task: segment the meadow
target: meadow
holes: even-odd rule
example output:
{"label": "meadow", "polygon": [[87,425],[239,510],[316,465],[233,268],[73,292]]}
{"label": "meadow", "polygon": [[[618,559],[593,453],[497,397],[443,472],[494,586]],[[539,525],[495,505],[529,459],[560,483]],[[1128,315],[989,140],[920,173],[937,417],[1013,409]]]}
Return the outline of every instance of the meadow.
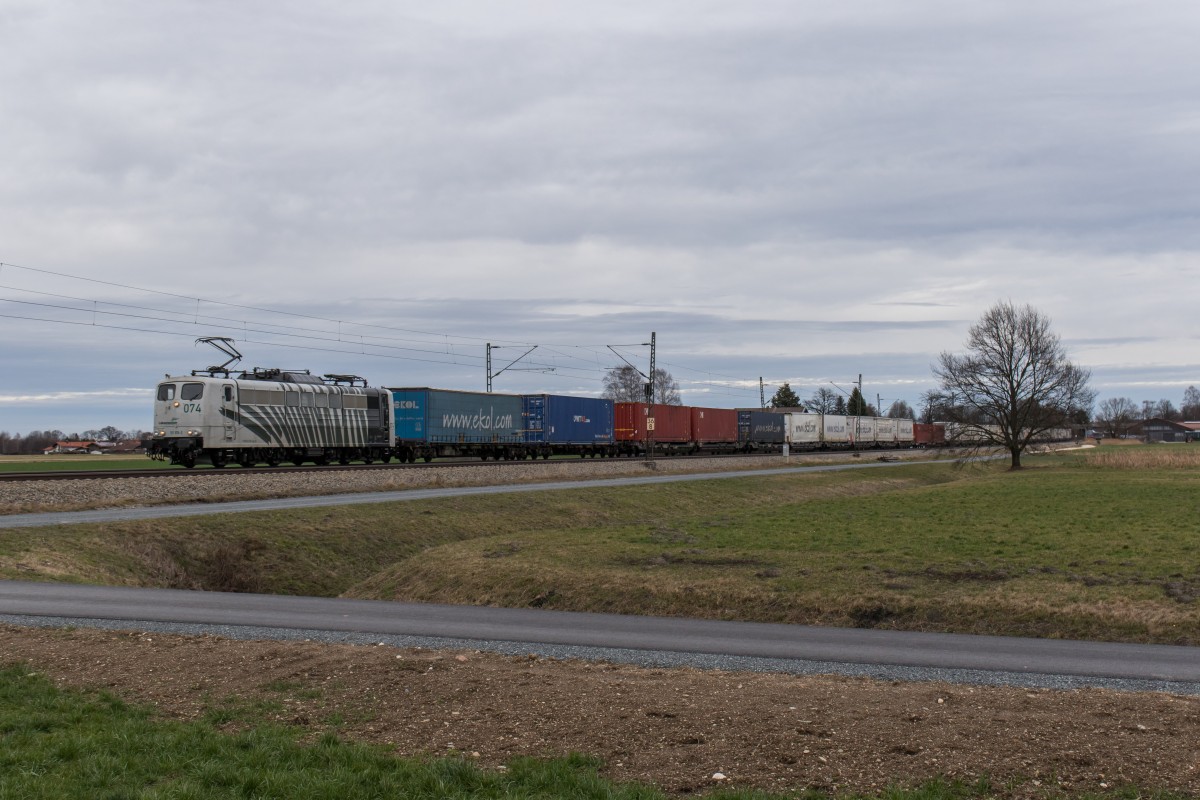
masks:
{"label": "meadow", "polygon": [[0,577],[596,611],[902,629],[1200,645],[1200,448],[1164,445],[1083,450],[1028,458],[1028,469],[1010,473],[1003,465],[914,464],[881,471],[758,477],[624,489],[575,489],[532,494],[12,531],[0,543]]}

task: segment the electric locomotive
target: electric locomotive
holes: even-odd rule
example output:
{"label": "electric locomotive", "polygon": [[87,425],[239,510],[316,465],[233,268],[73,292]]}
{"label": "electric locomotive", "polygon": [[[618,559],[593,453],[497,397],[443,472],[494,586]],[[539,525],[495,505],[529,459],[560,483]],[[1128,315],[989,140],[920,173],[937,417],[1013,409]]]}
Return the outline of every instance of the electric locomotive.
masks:
{"label": "electric locomotive", "polygon": [[287,460],[297,465],[310,461],[317,464],[386,461],[392,459],[390,394],[386,389],[369,387],[362,377],[346,375],[312,376],[308,370],[257,369],[233,374],[228,365],[239,358],[230,340],[214,338],[202,340],[233,356],[226,364],[192,372],[189,376],[168,376],[156,386],[153,436],[147,447],[150,457],[191,468],[204,460],[219,469],[232,462],[248,467],[262,462],[274,467]]}

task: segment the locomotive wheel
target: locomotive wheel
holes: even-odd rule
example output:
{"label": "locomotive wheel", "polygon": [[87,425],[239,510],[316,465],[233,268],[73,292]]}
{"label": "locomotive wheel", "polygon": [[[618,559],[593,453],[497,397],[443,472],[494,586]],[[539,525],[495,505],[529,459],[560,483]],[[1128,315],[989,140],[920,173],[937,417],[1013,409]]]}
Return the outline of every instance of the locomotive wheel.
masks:
{"label": "locomotive wheel", "polygon": [[424,455],[422,458],[425,463],[429,463],[433,460],[433,456],[431,455]]}
{"label": "locomotive wheel", "polygon": [[242,468],[247,468],[253,467],[256,461],[252,454],[249,450],[243,450],[238,455],[238,462]]}
{"label": "locomotive wheel", "polygon": [[191,469],[195,467],[196,463],[196,456],[194,451],[188,450],[181,454],[179,458],[180,463],[187,469]]}
{"label": "locomotive wheel", "polygon": [[279,466],[282,461],[282,454],[277,450],[270,450],[265,458],[265,460],[268,466],[274,468]]}
{"label": "locomotive wheel", "polygon": [[210,454],[210,459],[212,466],[216,469],[222,469],[228,464],[227,454],[223,451],[212,451]]}

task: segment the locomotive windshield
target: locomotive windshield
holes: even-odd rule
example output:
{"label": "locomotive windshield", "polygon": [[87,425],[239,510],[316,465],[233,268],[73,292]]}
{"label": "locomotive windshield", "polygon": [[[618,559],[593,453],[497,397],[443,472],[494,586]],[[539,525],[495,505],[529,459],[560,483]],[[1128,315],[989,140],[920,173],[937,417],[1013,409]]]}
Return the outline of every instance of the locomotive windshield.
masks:
{"label": "locomotive windshield", "polygon": [[175,384],[160,384],[158,390],[157,399],[161,401],[169,401],[175,398]]}
{"label": "locomotive windshield", "polygon": [[188,401],[192,401],[201,399],[203,392],[204,385],[201,383],[184,383],[182,387],[180,395],[181,400]]}

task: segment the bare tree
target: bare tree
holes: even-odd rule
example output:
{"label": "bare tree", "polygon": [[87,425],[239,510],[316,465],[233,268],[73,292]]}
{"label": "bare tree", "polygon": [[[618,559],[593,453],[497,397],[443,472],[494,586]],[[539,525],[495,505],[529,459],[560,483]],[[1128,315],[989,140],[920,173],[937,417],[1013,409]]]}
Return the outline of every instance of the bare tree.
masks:
{"label": "bare tree", "polygon": [[915,419],[915,414],[913,410],[905,400],[895,400],[889,408],[886,414],[887,418],[900,419]]}
{"label": "bare tree", "polygon": [[1153,406],[1153,416],[1161,419],[1177,421],[1181,418],[1179,411],[1174,406],[1170,400],[1165,398],[1160,400]]}
{"label": "bare tree", "polygon": [[968,330],[967,353],[960,356],[943,351],[932,371],[941,383],[941,394],[946,403],[948,419],[965,436],[1002,447],[1010,452],[1011,469],[1021,469],[1021,454],[1035,438],[1053,428],[1067,426],[1080,411],[1090,408],[1096,394],[1089,386],[1090,372],[1071,363],[1058,335],[1051,330],[1049,318],[1028,305],[1020,307],[1002,301],[991,308]]}
{"label": "bare tree", "polygon": [[[603,397],[619,402],[646,402],[645,385],[646,381],[638,370],[628,365],[610,368],[604,377]],[[682,405],[678,384],[668,372],[660,367],[654,371],[654,403],[661,405]]]}
{"label": "bare tree", "polygon": [[1106,399],[1100,403],[1097,421],[1105,434],[1110,438],[1118,438],[1126,434],[1138,416],[1138,408],[1132,399],[1115,397]]}
{"label": "bare tree", "polygon": [[1200,421],[1200,391],[1194,386],[1189,386],[1184,393],[1180,411],[1183,420],[1190,421]]}
{"label": "bare tree", "polygon": [[833,413],[838,395],[832,390],[825,387],[821,387],[816,390],[807,403],[809,409],[816,413]]}

